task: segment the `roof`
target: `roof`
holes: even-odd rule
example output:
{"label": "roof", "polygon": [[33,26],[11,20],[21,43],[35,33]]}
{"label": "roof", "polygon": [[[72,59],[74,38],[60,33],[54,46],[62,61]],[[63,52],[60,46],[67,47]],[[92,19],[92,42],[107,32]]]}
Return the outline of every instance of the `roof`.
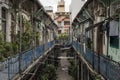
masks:
{"label": "roof", "polygon": [[63,15],[59,16],[54,20],[61,21],[67,19],[67,20],[70,19],[68,16],[63,16],[65,15],[61,16]]}
{"label": "roof", "polygon": [[87,0],[87,1],[82,7],[75,17],[72,23],[74,22],[79,13],[83,10],[86,5],[88,5],[88,3],[89,3],[93,0]]}

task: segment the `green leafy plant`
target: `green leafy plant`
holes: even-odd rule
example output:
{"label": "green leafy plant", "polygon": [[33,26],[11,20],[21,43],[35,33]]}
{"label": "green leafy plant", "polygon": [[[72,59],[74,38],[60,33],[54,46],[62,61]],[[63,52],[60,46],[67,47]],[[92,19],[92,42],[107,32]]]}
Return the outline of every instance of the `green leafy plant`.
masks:
{"label": "green leafy plant", "polygon": [[13,44],[9,42],[2,41],[0,44],[0,61],[1,61],[9,57],[15,55],[13,54],[18,51],[16,51],[17,49],[17,47]]}
{"label": "green leafy plant", "polygon": [[86,43],[88,48],[91,49],[91,46],[92,42],[90,38],[87,38],[87,43]]}
{"label": "green leafy plant", "polygon": [[69,73],[72,77],[73,75],[74,80],[77,80],[77,66],[75,64],[74,60],[69,60],[70,65],[69,68]]}
{"label": "green leafy plant", "polygon": [[[24,31],[22,31],[21,40],[22,51],[24,51],[31,48],[33,39],[34,34],[33,36],[33,31],[31,22],[30,22],[24,18],[23,17],[24,25],[23,23],[24,29]],[[17,42],[19,46],[20,44],[20,36],[21,35],[17,34]],[[31,45],[31,46],[30,47],[30,45]]]}
{"label": "green leafy plant", "polygon": [[65,33],[61,33],[58,38],[60,39],[67,40],[69,36],[67,36],[69,35]]}
{"label": "green leafy plant", "polygon": [[41,36],[40,32],[36,32],[36,44],[39,45],[40,44],[40,40]]}
{"label": "green leafy plant", "polygon": [[54,65],[50,64],[46,64],[44,68],[41,69],[43,70],[39,73],[42,74],[38,76],[37,80],[56,80],[57,76],[56,78],[57,74],[56,76],[56,69]]}

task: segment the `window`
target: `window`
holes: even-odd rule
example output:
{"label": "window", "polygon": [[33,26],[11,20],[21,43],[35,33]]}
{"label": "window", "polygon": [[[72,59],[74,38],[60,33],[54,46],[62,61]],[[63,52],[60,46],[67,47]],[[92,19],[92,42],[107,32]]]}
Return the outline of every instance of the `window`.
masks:
{"label": "window", "polygon": [[64,5],[59,5],[59,7],[64,7]]}
{"label": "window", "polygon": [[46,10],[46,12],[53,12],[53,10]]}
{"label": "window", "polygon": [[58,34],[61,34],[61,30],[58,30]]}
{"label": "window", "polygon": [[58,22],[58,26],[61,26],[61,22]]}
{"label": "window", "polygon": [[4,37],[3,39],[5,42],[6,38],[6,8],[3,7],[2,10],[2,30]]}
{"label": "window", "polygon": [[115,48],[119,49],[119,40],[118,36],[111,36],[110,39],[110,46]]}
{"label": "window", "polygon": [[65,21],[64,25],[65,24],[66,25],[70,25],[70,21]]}

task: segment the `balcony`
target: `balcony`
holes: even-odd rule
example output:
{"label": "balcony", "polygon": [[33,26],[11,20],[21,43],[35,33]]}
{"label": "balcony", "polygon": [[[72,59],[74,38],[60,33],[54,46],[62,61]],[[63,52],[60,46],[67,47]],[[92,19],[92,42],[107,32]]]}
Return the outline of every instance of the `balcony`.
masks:
{"label": "balcony", "polygon": [[102,75],[105,79],[110,80],[120,80],[120,64],[116,63],[116,62],[109,59],[104,56],[98,54],[94,52],[87,48],[86,47],[85,52],[83,46],[81,43],[74,41],[73,42],[73,46],[76,50],[77,51],[79,52],[82,57],[84,57],[87,62],[91,65],[94,70]]}

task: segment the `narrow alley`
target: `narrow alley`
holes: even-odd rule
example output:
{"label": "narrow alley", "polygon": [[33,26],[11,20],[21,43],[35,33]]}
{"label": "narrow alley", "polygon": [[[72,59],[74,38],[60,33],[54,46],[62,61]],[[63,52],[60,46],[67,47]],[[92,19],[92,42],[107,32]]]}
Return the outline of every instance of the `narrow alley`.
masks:
{"label": "narrow alley", "polygon": [[120,80],[120,0],[0,0],[0,80]]}
{"label": "narrow alley", "polygon": [[72,76],[70,76],[68,72],[68,67],[69,69],[70,64],[67,57],[67,52],[63,52],[62,54],[61,52],[59,58],[60,56],[60,65],[57,70],[57,78],[58,76],[57,80],[74,80]]}

